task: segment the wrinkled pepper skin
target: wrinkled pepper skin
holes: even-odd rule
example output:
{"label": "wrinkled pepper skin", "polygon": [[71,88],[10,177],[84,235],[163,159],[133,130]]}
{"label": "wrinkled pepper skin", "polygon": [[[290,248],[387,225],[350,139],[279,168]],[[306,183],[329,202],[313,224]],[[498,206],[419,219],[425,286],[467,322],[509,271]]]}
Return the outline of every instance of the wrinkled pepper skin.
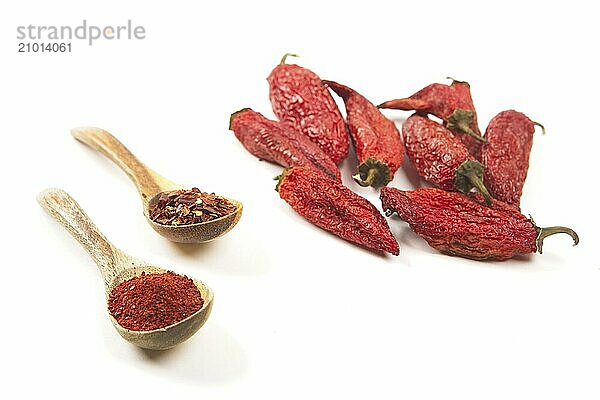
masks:
{"label": "wrinkled pepper skin", "polygon": [[348,241],[376,252],[388,252],[395,255],[399,255],[399,245],[391,232],[386,220],[380,212],[368,201],[334,180],[323,178],[322,174],[306,167],[293,167],[282,174],[277,189],[281,198],[287,202],[293,209],[313,224]]}
{"label": "wrinkled pepper skin", "polygon": [[233,131],[236,137],[249,152],[260,159],[275,163],[284,167],[301,166],[312,168],[321,172],[331,179],[341,181],[340,172],[336,165],[322,149],[305,136],[295,131],[290,127],[276,121],[269,120],[261,114],[249,108],[245,108],[231,115],[229,129]]}
{"label": "wrinkled pepper skin", "polygon": [[434,188],[422,188],[411,191],[404,191],[387,187],[381,190],[382,207],[389,215],[395,211],[402,221],[407,222],[413,231],[427,241],[430,246],[443,253],[478,260],[506,260],[520,254],[542,252],[542,244],[545,237],[557,233],[568,233],[577,245],[579,239],[576,233],[569,228],[562,227],[538,228],[533,221],[524,216],[512,206],[494,199],[492,207],[485,206],[480,195],[476,193],[467,196],[454,192],[449,192]]}
{"label": "wrinkled pepper skin", "polygon": [[274,68],[268,78],[270,91],[269,95],[274,113],[281,120],[307,136],[321,148],[336,164],[340,164],[348,155],[349,142],[347,128],[342,116],[334,100],[326,87],[322,84],[321,80],[314,72],[294,64],[285,64],[286,55],[278,66]]}
{"label": "wrinkled pepper skin", "polygon": [[382,103],[377,107],[409,111],[415,111],[424,114],[432,114],[445,121],[455,110],[461,102],[456,91],[452,86],[438,83],[434,83],[429,85],[410,96],[410,97],[391,100]]}
{"label": "wrinkled pepper skin", "polygon": [[444,190],[456,190],[466,194],[474,187],[480,191],[489,203],[490,195],[483,183],[483,167],[469,152],[462,142],[445,127],[438,123],[418,114],[413,114],[402,125],[402,135],[406,151],[409,158],[419,174],[422,178]]}
{"label": "wrinkled pepper skin", "polygon": [[500,112],[491,120],[486,130],[485,136],[487,143],[482,146],[481,159],[485,169],[485,175],[484,179],[487,187],[495,198],[519,208],[521,196],[529,165],[529,158],[532,146],[535,123],[522,113],[512,110]]}
{"label": "wrinkled pepper skin", "polygon": [[429,85],[407,98],[392,100],[382,103],[377,107],[411,111],[415,111],[420,114],[431,114],[443,120],[446,127],[456,134],[474,157],[479,160],[480,147],[483,140],[477,121],[477,117],[470,89],[470,85],[466,82],[454,80],[451,85],[436,83]]}
{"label": "wrinkled pepper skin", "polygon": [[394,174],[400,167],[404,158],[404,148],[400,134],[394,123],[383,115],[377,107],[356,91],[344,85],[331,81],[322,81],[326,85],[342,98],[345,104],[347,115],[347,123],[359,163],[358,174],[354,176],[354,180],[361,186],[372,186],[376,188],[387,185],[393,178]]}

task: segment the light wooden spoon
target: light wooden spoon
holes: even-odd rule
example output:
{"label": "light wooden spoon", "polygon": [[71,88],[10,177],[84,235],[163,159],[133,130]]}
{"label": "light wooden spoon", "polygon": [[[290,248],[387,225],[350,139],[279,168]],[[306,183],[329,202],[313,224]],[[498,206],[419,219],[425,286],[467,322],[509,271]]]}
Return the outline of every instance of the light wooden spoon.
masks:
{"label": "light wooden spoon", "polygon": [[[50,215],[63,225],[76,240],[85,248],[97,265],[104,280],[107,300],[113,288],[121,283],[134,277],[140,276],[143,272],[147,274],[163,273],[168,271],[130,256],[112,245],[98,229],[80,207],[77,202],[64,191],[59,189],[47,189],[38,195],[38,202]],[[137,346],[148,349],[161,350],[170,348],[186,340],[202,327],[210,314],[213,302],[213,294],[210,288],[201,281],[193,279],[194,283],[199,290],[204,301],[203,307],[192,315],[179,322],[160,329],[148,331],[133,331],[122,327],[109,312],[111,321],[120,335],[126,340]]]}
{"label": "light wooden spoon", "polygon": [[243,208],[242,203],[232,199],[227,199],[236,206],[235,211],[220,218],[201,223],[176,226],[159,224],[149,218],[149,207],[151,203],[160,193],[180,189],[190,189],[174,183],[163,177],[146,166],[141,162],[120,142],[113,136],[103,129],[92,127],[79,127],[71,130],[72,135],[78,140],[103,154],[119,166],[131,179],[135,184],[141,196],[143,204],[143,212],[148,222],[155,231],[171,241],[182,243],[201,243],[213,240],[225,234],[235,226],[241,217]]}

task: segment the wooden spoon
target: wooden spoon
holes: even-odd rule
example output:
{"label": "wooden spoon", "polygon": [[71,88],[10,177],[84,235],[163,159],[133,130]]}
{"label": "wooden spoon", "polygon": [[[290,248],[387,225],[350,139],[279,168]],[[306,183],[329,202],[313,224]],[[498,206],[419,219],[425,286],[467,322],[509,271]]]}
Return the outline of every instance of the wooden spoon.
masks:
{"label": "wooden spoon", "polygon": [[93,127],[79,127],[71,130],[72,135],[78,140],[103,154],[118,165],[131,179],[135,184],[141,196],[143,204],[143,212],[148,222],[155,231],[171,241],[182,243],[201,243],[210,241],[223,235],[233,228],[241,217],[243,207],[241,203],[232,199],[226,199],[236,206],[235,211],[220,218],[200,223],[176,226],[159,224],[149,218],[149,207],[151,203],[160,193],[187,188],[169,181],[140,162],[126,147],[107,131]]}
{"label": "wooden spoon", "polygon": [[[72,197],[62,190],[58,189],[47,189],[38,195],[38,202],[46,211],[66,228],[69,232],[86,250],[98,266],[104,281],[107,300],[112,289],[121,283],[144,273],[151,274],[168,272],[166,270],[131,257],[111,244],[93,223]],[[194,283],[199,290],[204,301],[203,307],[192,315],[179,322],[160,329],[148,331],[133,331],[122,327],[109,312],[111,321],[120,335],[126,340],[137,346],[148,349],[161,350],[170,348],[186,340],[202,327],[210,314],[213,302],[213,293],[207,285],[200,281],[193,279]]]}

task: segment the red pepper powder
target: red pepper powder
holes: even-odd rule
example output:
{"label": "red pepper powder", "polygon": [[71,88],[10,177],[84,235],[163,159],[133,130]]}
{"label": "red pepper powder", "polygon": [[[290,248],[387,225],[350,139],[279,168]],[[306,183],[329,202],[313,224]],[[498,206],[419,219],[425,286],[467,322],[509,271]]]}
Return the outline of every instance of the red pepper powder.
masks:
{"label": "red pepper powder", "polygon": [[135,331],[148,331],[165,327],[181,321],[201,309],[204,303],[199,290],[190,278],[170,272],[155,274],[144,274],[126,281],[113,288],[108,299],[108,310],[122,327]]}

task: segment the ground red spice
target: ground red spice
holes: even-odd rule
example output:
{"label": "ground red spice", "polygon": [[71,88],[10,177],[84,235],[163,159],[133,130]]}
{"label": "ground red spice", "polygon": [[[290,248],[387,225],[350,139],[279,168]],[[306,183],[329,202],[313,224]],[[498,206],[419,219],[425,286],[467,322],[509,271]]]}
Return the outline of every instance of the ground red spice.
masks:
{"label": "ground red spice", "polygon": [[162,328],[178,322],[188,317],[202,308],[204,302],[198,289],[190,278],[170,272],[155,274],[144,274],[126,281],[113,288],[108,299],[108,310],[122,327],[135,331],[147,331]]}

